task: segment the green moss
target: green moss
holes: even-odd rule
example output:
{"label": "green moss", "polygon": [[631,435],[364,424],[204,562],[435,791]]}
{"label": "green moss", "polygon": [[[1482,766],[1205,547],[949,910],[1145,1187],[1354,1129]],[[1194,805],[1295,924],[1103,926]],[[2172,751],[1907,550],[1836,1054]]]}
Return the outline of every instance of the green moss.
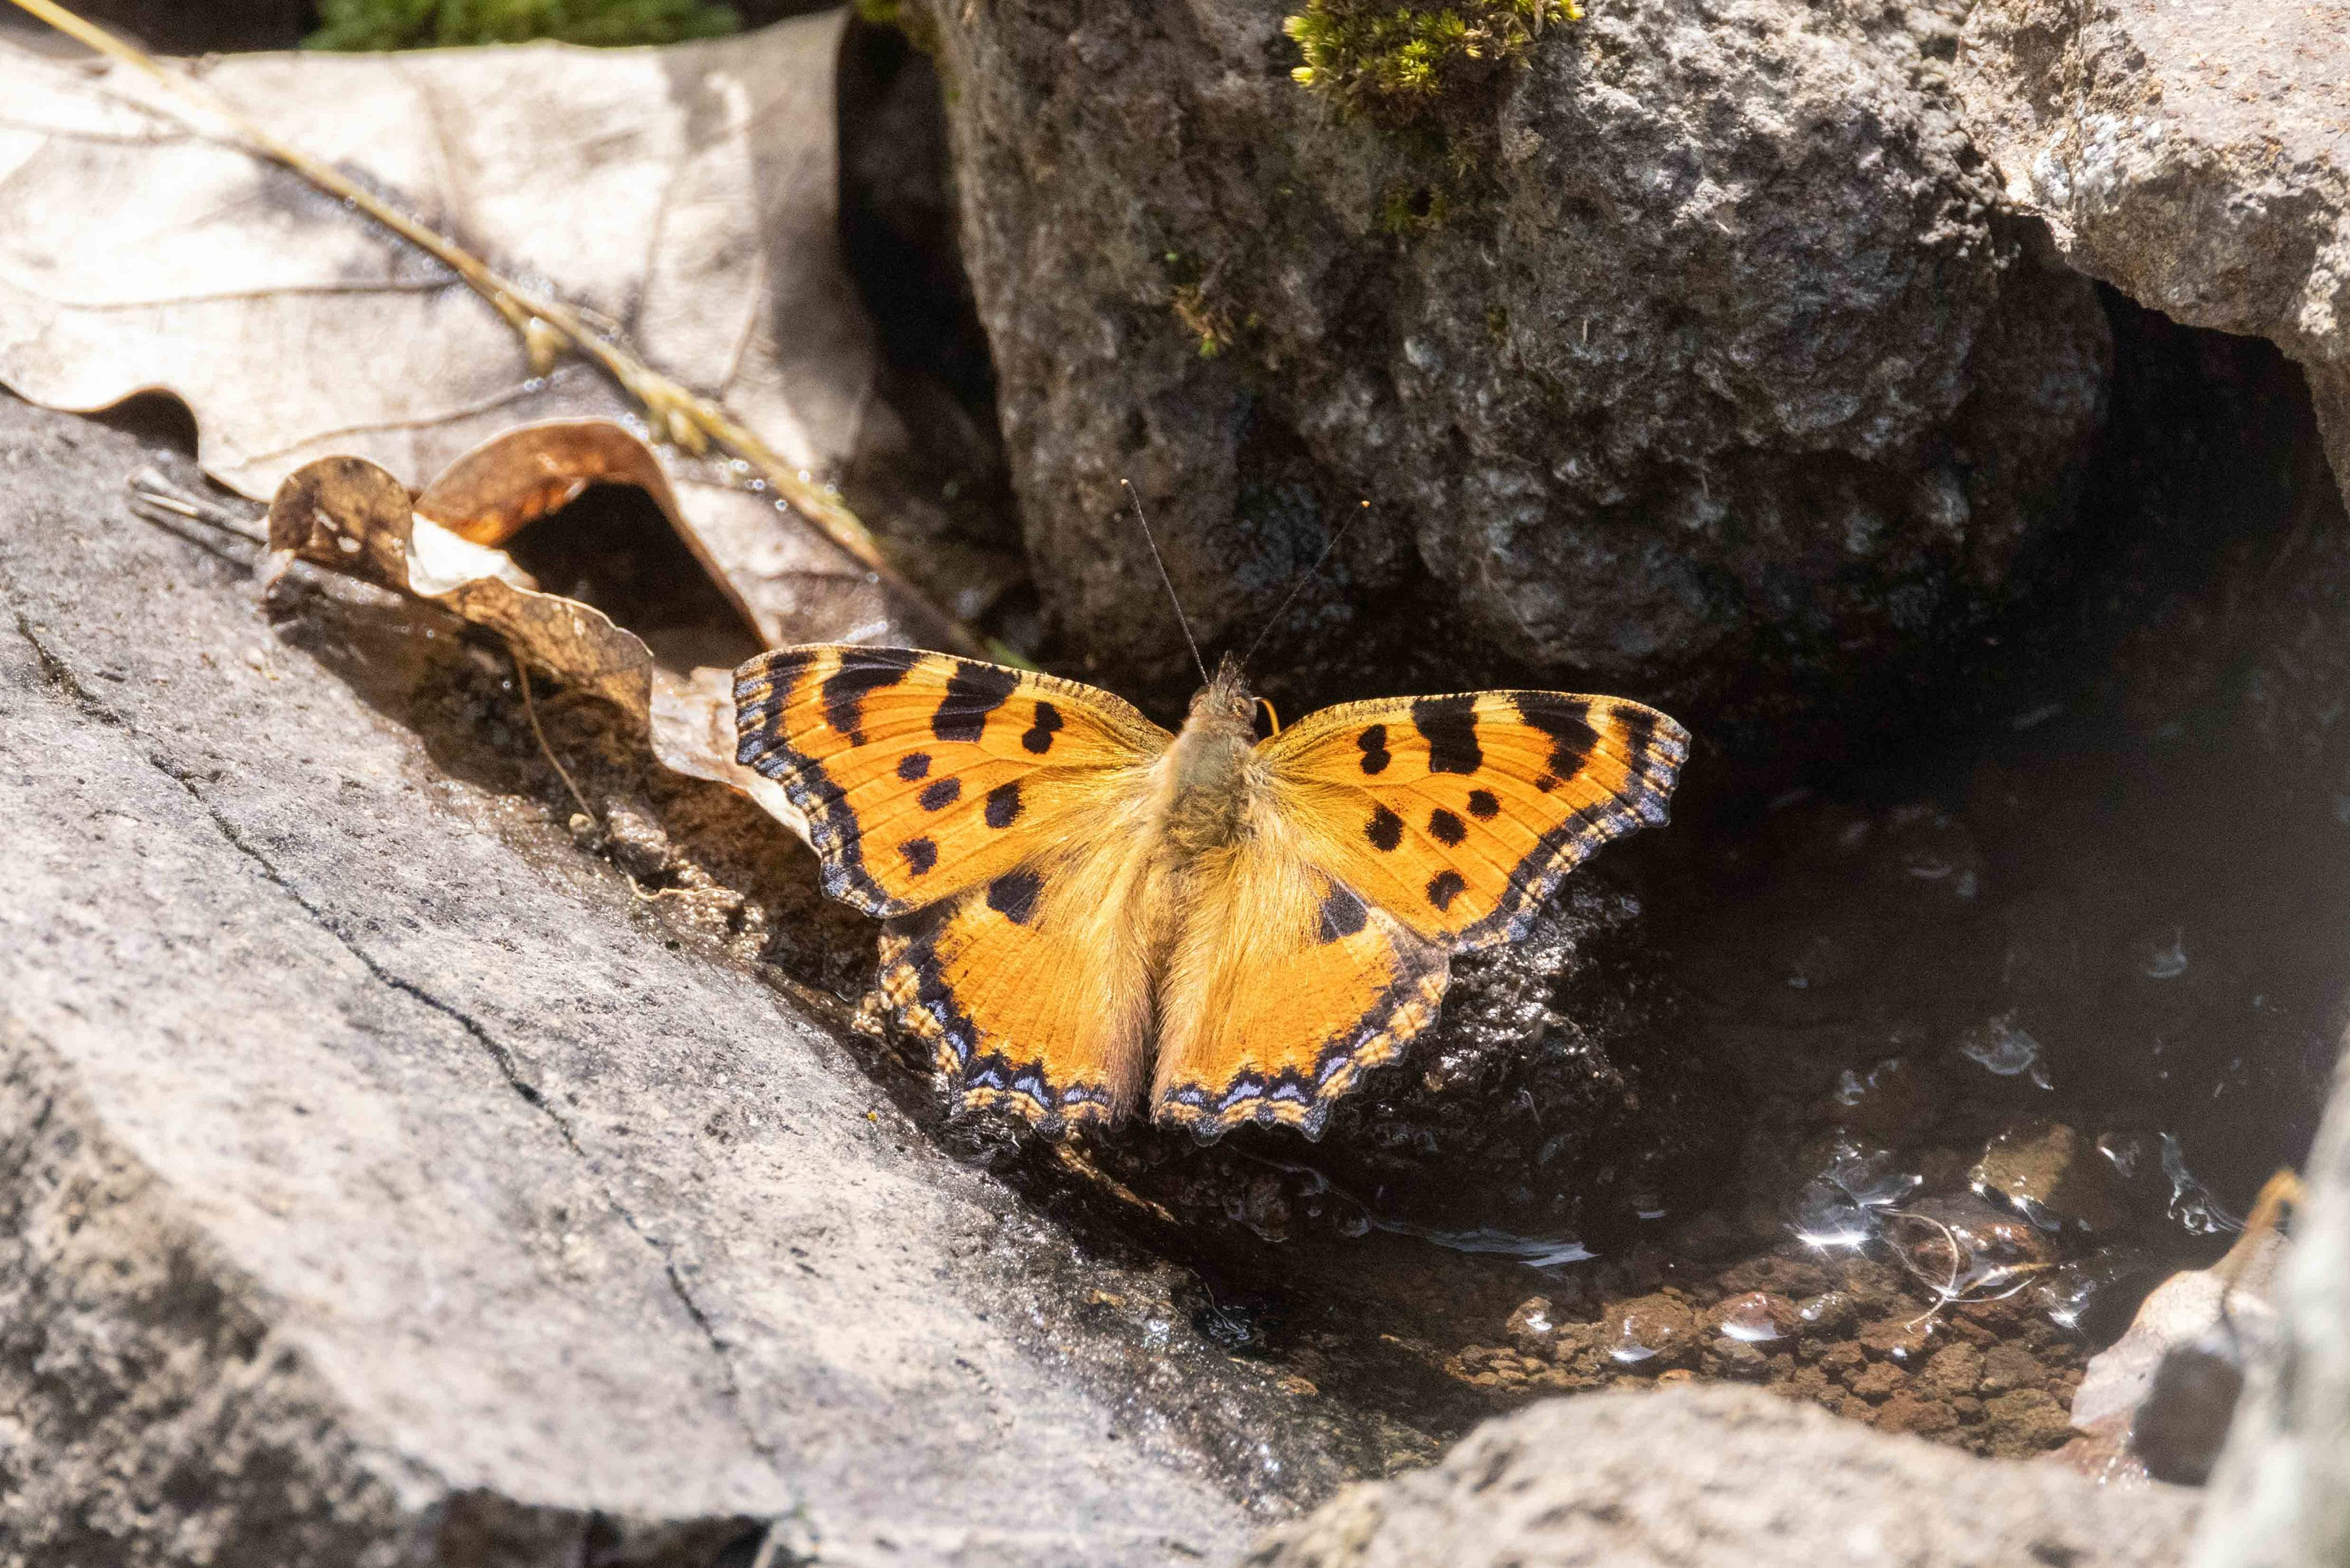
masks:
{"label": "green moss", "polygon": [[1382,200],[1379,220],[1380,227],[1389,234],[1405,236],[1430,232],[1441,226],[1451,213],[1451,200],[1445,191],[1426,184],[1391,187]]}
{"label": "green moss", "polygon": [[1503,69],[1523,64],[1546,26],[1582,19],[1579,0],[1457,0],[1447,5],[1417,5],[1394,0],[1308,0],[1305,11],[1286,17],[1283,30],[1299,45],[1304,62],[1292,72],[1295,80],[1336,102],[1345,111],[1390,124],[1406,124],[1438,111],[1448,102],[1487,84]]}
{"label": "green moss", "polygon": [[934,58],[940,54],[935,25],[920,7],[908,4],[906,0],[854,0],[853,9],[859,19],[870,25],[896,28],[914,48]]}
{"label": "green moss", "polygon": [[663,44],[737,32],[741,19],[732,8],[701,0],[320,0],[321,27],[305,39],[306,47],[331,50],[378,50],[517,42],[543,38],[595,46]]}

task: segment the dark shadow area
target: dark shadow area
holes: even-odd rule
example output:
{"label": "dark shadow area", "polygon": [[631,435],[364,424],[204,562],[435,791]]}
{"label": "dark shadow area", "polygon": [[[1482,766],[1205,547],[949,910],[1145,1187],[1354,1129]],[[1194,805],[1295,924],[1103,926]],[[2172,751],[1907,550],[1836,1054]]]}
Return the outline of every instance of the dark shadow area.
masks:
{"label": "dark shadow area", "polygon": [[733,669],[760,651],[760,642],[648,494],[631,486],[595,483],[572,504],[525,526],[502,545],[543,589],[591,605],[643,639],[660,665],[681,674],[702,666]]}

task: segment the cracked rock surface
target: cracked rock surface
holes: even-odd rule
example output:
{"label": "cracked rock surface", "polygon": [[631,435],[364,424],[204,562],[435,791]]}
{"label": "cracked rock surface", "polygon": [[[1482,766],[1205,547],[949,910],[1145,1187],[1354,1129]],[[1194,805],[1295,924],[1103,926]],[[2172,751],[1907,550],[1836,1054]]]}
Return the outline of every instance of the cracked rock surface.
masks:
{"label": "cracked rock surface", "polygon": [[0,814],[10,855],[0,919],[0,1561],[49,1564],[708,1563],[775,1517],[827,1562],[1149,1563],[1228,1554],[1250,1529],[1249,1511],[1137,1410],[1090,1392],[1020,1332],[1024,1303],[982,1277],[985,1253],[1024,1223],[1010,1199],[923,1142],[828,1038],[751,975],[670,940],[620,877],[561,840],[537,856],[500,818],[515,809],[435,766],[420,740],[273,632],[247,568],[125,515],[120,484],[149,456],[125,431],[0,401]]}

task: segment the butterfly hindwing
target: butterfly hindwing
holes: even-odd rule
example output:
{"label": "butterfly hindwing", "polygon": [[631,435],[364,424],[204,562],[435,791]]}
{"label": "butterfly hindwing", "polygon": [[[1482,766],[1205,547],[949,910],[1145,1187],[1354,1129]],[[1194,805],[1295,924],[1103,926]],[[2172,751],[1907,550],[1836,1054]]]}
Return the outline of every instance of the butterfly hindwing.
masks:
{"label": "butterfly hindwing", "polygon": [[1260,804],[1255,830],[1239,845],[1204,857],[1168,970],[1152,1099],[1156,1118],[1211,1137],[1243,1122],[1286,1123],[1317,1137],[1329,1108],[1365,1069],[1393,1059],[1433,1018],[1450,971],[1448,953],[1303,857],[1299,836]]}
{"label": "butterfly hindwing", "polygon": [[1535,691],[1485,692],[1353,703],[1312,713],[1262,746],[1275,808],[1298,825],[1306,856],[1422,937],[1459,952],[1513,940],[1563,877],[1602,843],[1667,820],[1667,804],[1689,750],[1689,733],[1665,713],[1623,699]]}
{"label": "butterfly hindwing", "polygon": [[807,818],[827,894],[874,916],[899,915],[993,880],[1066,832],[1069,815],[1097,816],[1135,789],[1170,738],[1120,699],[1078,682],[933,652],[845,645],[811,645],[769,652],[742,668],[735,687],[738,761],[779,782]]}
{"label": "butterfly hindwing", "polygon": [[1147,1074],[1151,1044],[1150,924],[1166,908],[1136,884],[1150,873],[1144,838],[1114,826],[1108,834],[1061,844],[981,886],[886,923],[881,942],[881,990],[913,1031],[928,1042],[961,1109],[1002,1106],[1053,1131],[1066,1123],[1117,1120],[1135,1107]]}

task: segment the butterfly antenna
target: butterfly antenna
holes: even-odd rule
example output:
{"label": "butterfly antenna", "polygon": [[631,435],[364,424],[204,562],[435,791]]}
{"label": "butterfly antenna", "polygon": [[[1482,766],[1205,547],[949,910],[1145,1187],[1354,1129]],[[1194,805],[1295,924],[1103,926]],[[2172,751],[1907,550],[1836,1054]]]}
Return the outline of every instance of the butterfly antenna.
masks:
{"label": "butterfly antenna", "polygon": [[1149,525],[1137,493],[1129,481],[1121,479],[1121,483],[1127,491],[1162,580],[1174,607],[1178,621],[1201,676],[1203,685],[1212,684],[1198,646],[1190,628],[1180,600]]}
{"label": "butterfly antenna", "polygon": [[1241,662],[1244,667],[1297,597],[1315,577],[1356,522],[1368,511],[1371,503],[1364,499],[1358,508],[1334,535],[1311,566],[1301,575],[1252,643]]}

